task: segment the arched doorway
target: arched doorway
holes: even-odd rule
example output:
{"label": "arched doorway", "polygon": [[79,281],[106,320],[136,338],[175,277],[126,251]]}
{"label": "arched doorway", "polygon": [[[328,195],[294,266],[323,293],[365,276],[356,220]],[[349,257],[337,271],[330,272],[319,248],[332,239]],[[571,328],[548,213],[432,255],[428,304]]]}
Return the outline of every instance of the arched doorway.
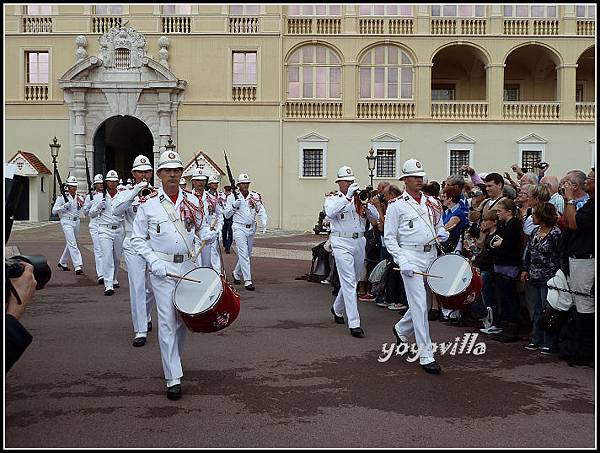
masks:
{"label": "arched doorway", "polygon": [[93,138],[94,156],[94,171],[105,175],[108,170],[116,170],[119,176],[124,182],[131,177],[131,170],[135,157],[141,154],[145,155],[153,163],[153,149],[154,141],[151,132],[144,122],[132,116],[126,116],[117,115],[106,120],[99,126]]}

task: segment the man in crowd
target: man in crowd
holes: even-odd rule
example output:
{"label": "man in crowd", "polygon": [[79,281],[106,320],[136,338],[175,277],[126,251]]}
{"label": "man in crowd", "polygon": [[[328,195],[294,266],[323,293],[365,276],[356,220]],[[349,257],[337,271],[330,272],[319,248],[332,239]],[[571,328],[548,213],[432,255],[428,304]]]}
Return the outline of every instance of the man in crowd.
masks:
{"label": "man in crowd", "polygon": [[82,265],[82,257],[77,242],[77,238],[79,234],[80,220],[80,214],[84,204],[84,199],[77,194],[77,189],[78,183],[75,176],[69,176],[66,183],[67,191],[64,196],[57,197],[52,210],[52,214],[59,216],[66,242],[65,248],[58,262],[58,267],[65,271],[69,271],[66,260],[70,257],[77,275],[83,274]]}
{"label": "man in crowd", "polygon": [[[92,239],[97,278],[98,284],[104,284],[102,264],[102,250],[99,237],[98,226],[98,217],[92,218],[90,216],[89,227],[90,235]],[[91,197],[89,193],[85,199],[83,210],[84,215],[88,215],[93,203],[93,199],[99,197],[103,197],[103,184],[104,182],[102,174],[96,174],[93,181],[94,186],[94,190]]]}

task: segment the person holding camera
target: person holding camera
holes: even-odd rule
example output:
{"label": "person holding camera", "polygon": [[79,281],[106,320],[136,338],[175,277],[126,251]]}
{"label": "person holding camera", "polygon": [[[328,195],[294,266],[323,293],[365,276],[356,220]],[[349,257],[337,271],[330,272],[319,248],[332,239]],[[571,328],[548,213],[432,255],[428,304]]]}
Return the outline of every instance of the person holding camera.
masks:
{"label": "person holding camera", "polygon": [[32,341],[32,336],[20,322],[20,320],[29,303],[32,299],[35,293],[37,282],[34,275],[34,265],[22,261],[17,264],[23,267],[22,274],[16,278],[10,278],[10,273],[8,273],[6,281],[7,285],[5,292],[5,370],[7,373],[19,359]]}
{"label": "person holding camera", "polygon": [[66,183],[68,191],[61,196],[57,198],[52,209],[52,215],[59,215],[61,226],[65,235],[66,245],[58,263],[58,267],[65,271],[69,271],[67,264],[67,260],[70,255],[77,276],[83,274],[82,265],[82,256],[78,247],[77,238],[79,234],[80,218],[80,212],[83,207],[84,201],[77,193],[78,182],[75,176],[69,176]]}

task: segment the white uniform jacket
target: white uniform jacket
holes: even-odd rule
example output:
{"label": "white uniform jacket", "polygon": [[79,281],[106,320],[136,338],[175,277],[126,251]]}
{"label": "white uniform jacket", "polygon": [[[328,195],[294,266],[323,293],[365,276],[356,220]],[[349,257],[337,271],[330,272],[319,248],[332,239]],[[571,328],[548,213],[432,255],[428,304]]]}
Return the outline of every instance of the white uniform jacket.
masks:
{"label": "white uniform jacket", "polygon": [[[98,217],[98,224],[101,226],[106,226],[110,227],[115,226],[122,227],[124,222],[124,214],[117,215],[114,211],[115,203],[120,192],[118,190],[113,198],[107,191],[104,196],[95,197],[89,212],[90,217],[94,218]],[[103,200],[105,201],[104,206],[104,210],[100,207]]]}
{"label": "white uniform jacket", "polygon": [[422,193],[420,205],[408,192],[390,201],[387,208],[384,226],[384,241],[387,249],[401,269],[410,262],[410,255],[406,253],[423,252],[419,247],[428,244],[435,245],[433,240],[436,236],[441,243],[448,239],[449,234],[444,228],[442,217],[442,207],[439,201]]}
{"label": "white uniform jacket", "polygon": [[[350,201],[342,192],[337,192],[326,197],[324,205],[325,213],[330,222],[330,232],[353,233],[365,233],[365,219],[356,212],[354,197]],[[379,215],[374,206],[369,203],[366,207],[366,213],[368,218],[375,220],[379,220]]]}
{"label": "white uniform jacket", "polygon": [[256,192],[250,191],[245,199],[239,191],[238,196],[242,201],[239,209],[235,209],[233,205],[235,198],[233,193],[228,196],[224,212],[225,217],[229,219],[233,217],[233,224],[255,225],[256,217],[260,219],[263,229],[266,229],[268,219],[266,211],[262,202],[260,194]]}
{"label": "white uniform jacket", "polygon": [[94,218],[92,218],[89,214],[89,212],[91,208],[93,203],[97,198],[101,198],[103,196],[101,192],[94,191],[93,194],[93,199],[91,199],[89,194],[86,196],[82,210],[83,215],[91,217],[90,218],[90,225],[94,226],[95,225],[97,226],[98,221],[98,217]]}
{"label": "white uniform jacket", "polygon": [[205,196],[204,203],[205,212],[205,216],[207,216],[209,225],[210,225],[212,230],[217,232],[221,231],[223,225],[224,219],[223,214],[224,208],[221,196],[221,194],[217,193],[215,195],[211,195],[209,191],[204,191]]}
{"label": "white uniform jacket", "polygon": [[126,236],[130,237],[133,227],[133,223],[135,219],[137,211],[139,208],[140,202],[140,198],[137,191],[134,189],[128,189],[117,193],[116,197],[113,201],[113,213],[116,215],[124,215],[125,230]]}
{"label": "white uniform jacket", "polygon": [[77,194],[74,198],[67,192],[66,194],[69,204],[66,208],[64,198],[62,195],[57,198],[51,212],[55,215],[58,215],[61,221],[64,220],[76,221],[80,219],[81,212],[84,204],[84,199]]}

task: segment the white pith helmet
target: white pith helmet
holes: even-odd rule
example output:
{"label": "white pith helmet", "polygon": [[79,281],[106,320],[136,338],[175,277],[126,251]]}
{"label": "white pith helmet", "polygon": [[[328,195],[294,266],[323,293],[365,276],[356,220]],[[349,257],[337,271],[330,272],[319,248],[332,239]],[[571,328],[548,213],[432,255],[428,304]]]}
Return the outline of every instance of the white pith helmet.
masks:
{"label": "white pith helmet", "polygon": [[355,181],[355,177],[351,168],[352,167],[346,166],[341,166],[337,173],[337,177],[336,182],[341,181]]}
{"label": "white pith helmet", "polygon": [[405,177],[413,176],[416,177],[425,177],[426,175],[422,166],[421,162],[416,159],[408,159],[404,164],[402,168],[402,172],[399,178],[401,181]]}
{"label": "white pith helmet", "polygon": [[218,176],[216,175],[211,175],[208,179],[208,184],[215,183],[219,184],[218,183],[220,182]]}
{"label": "white pith helmet", "polygon": [[237,184],[244,183],[250,183],[252,182],[247,174],[243,173],[241,173],[238,178]]}
{"label": "white pith helmet", "polygon": [[95,184],[99,183],[103,183],[104,181],[103,175],[101,174],[96,174],[94,177],[93,183]]}
{"label": "white pith helmet", "polygon": [[144,155],[139,155],[134,159],[132,170],[139,171],[145,171],[152,170],[152,165],[151,167],[150,160]]}
{"label": "white pith helmet", "polygon": [[204,174],[201,168],[197,167],[193,171],[191,180],[208,180],[208,175]]}
{"label": "white pith helmet", "polygon": [[105,180],[106,181],[119,181],[119,178],[117,172],[114,170],[109,170],[106,175]]}
{"label": "white pith helmet", "polygon": [[180,157],[178,153],[174,151],[166,151],[161,154],[158,163],[157,171],[164,169],[170,169],[183,168],[183,164]]}
{"label": "white pith helmet", "polygon": [[78,184],[77,178],[74,176],[69,176],[65,184],[67,185],[74,186],[76,187]]}

